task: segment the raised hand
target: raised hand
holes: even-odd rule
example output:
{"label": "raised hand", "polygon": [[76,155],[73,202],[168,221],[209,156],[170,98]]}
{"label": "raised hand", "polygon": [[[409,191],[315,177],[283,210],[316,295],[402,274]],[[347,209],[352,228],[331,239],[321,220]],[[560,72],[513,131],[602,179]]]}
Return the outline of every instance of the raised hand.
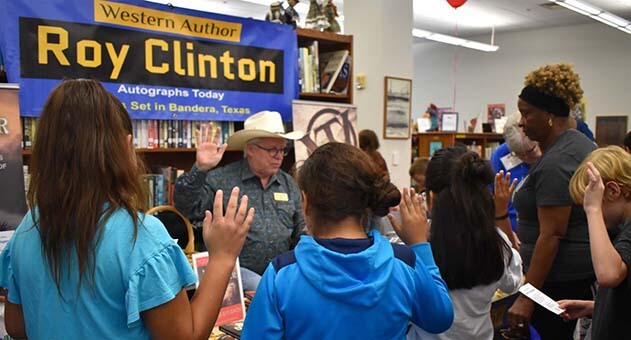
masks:
{"label": "raised hand", "polygon": [[595,211],[600,213],[602,207],[602,203],[605,187],[599,172],[593,164],[592,162],[587,162],[587,167],[586,171],[589,178],[589,182],[585,189],[584,197],[583,202],[584,210],[587,212],[591,212]]}
{"label": "raised hand", "polygon": [[247,209],[248,199],[247,195],[242,196],[240,204],[238,203],[239,197],[239,187],[234,187],[230,196],[225,214],[223,212],[223,192],[220,190],[216,191],[213,210],[214,214],[207,210],[205,213],[205,218],[203,222],[203,238],[211,256],[226,256],[234,260],[240,253],[254,215],[254,208]]}
{"label": "raised hand", "polygon": [[196,131],[196,167],[203,171],[207,171],[215,167],[220,162],[227,147],[227,144],[218,145],[221,134],[221,130],[218,126],[213,137],[213,124],[212,122],[208,124],[201,124],[201,129]]}
{"label": "raised hand", "polygon": [[427,242],[429,228],[425,211],[422,205],[421,198],[413,189],[402,188],[402,198],[399,209],[401,216],[401,224],[390,213],[388,216],[396,233],[405,244],[412,245],[423,242]]}
{"label": "raised hand", "polygon": [[504,176],[504,171],[500,170],[495,176],[494,186],[495,194],[494,199],[496,212],[495,213],[496,216],[501,216],[506,214],[508,210],[508,206],[512,195],[515,189],[517,183],[517,179],[514,179],[511,184],[510,177],[510,172],[507,172]]}

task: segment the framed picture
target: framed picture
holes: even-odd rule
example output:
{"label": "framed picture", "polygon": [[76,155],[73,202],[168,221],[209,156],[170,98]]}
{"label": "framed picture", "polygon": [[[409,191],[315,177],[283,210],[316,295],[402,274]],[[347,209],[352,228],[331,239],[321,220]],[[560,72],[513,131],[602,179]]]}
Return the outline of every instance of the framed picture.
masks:
{"label": "framed picture", "polygon": [[384,80],[384,98],[385,102],[384,109],[384,118],[383,139],[408,139],[410,136],[411,98],[412,92],[412,80],[408,79],[391,77],[386,76]]}
{"label": "framed picture", "polygon": [[494,104],[487,104],[487,123],[493,123],[495,119],[500,119],[505,116],[505,104],[503,103],[496,103]]}
{"label": "framed picture", "polygon": [[434,152],[438,150],[443,148],[443,146],[442,141],[430,141],[429,144],[429,153],[430,157],[433,156]]}
{"label": "framed picture", "polygon": [[442,120],[442,114],[445,113],[452,112],[454,111],[453,108],[449,107],[438,107],[437,109],[437,113],[436,117],[438,126],[438,130],[436,131],[442,131],[442,126],[441,128]]}
{"label": "framed picture", "polygon": [[600,147],[611,145],[617,145],[622,146],[623,144],[624,138],[627,132],[627,116],[596,116],[596,126],[595,137],[597,145]]}
{"label": "framed picture", "polygon": [[442,114],[441,121],[442,131],[451,131],[455,132],[457,131],[458,121],[458,113],[454,112],[446,112]]}

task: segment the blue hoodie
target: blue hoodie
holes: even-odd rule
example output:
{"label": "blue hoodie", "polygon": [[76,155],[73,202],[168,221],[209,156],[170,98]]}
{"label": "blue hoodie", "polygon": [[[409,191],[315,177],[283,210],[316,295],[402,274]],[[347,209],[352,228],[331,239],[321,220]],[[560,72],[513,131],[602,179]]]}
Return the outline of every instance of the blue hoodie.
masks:
{"label": "blue hoodie", "polygon": [[354,240],[346,239],[315,239],[310,236],[303,236],[294,251],[282,254],[269,265],[262,278],[247,314],[241,339],[404,339],[408,324],[412,322],[431,333],[439,333],[449,329],[453,320],[453,310],[447,287],[435,264],[429,243],[422,243],[409,247],[390,243],[376,231],[371,231],[367,239]]}

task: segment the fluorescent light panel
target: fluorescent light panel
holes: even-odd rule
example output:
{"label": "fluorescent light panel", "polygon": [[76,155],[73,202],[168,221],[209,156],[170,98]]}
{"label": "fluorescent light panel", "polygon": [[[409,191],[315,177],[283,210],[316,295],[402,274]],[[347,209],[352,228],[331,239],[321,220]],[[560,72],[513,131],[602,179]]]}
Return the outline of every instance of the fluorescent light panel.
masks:
{"label": "fluorescent light panel", "polygon": [[486,44],[474,41],[464,39],[457,37],[441,34],[435,33],[428,31],[420,29],[412,29],[412,35],[419,38],[423,38],[434,41],[474,49],[483,51],[488,52],[493,52],[498,50],[500,46],[494,45]]}
{"label": "fluorescent light panel", "polygon": [[574,0],[566,0],[562,2],[564,2],[570,6],[577,8],[592,15],[596,15],[602,12],[602,10],[580,1]]}
{"label": "fluorescent light panel", "polygon": [[599,8],[583,2],[579,0],[548,0],[552,2],[586,16],[627,33],[631,34],[631,23],[627,20]]}

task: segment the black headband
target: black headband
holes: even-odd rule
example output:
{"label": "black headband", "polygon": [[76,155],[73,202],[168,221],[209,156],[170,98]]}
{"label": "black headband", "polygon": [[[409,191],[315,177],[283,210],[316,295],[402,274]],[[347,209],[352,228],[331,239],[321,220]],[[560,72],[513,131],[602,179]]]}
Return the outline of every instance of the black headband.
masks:
{"label": "black headband", "polygon": [[560,116],[565,117],[569,116],[569,107],[565,101],[555,96],[544,93],[529,84],[528,86],[524,87],[519,97],[521,99],[538,108],[542,110],[550,113],[556,116]]}

